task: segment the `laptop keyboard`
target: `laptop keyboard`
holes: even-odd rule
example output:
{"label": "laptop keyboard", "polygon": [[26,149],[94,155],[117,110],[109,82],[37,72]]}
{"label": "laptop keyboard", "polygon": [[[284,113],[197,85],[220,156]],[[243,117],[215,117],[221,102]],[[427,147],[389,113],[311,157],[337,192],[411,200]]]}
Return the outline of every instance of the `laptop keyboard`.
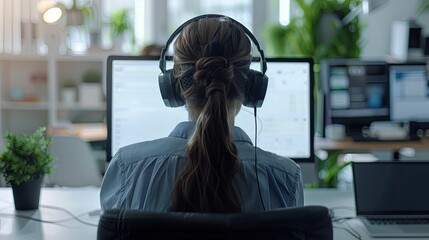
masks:
{"label": "laptop keyboard", "polygon": [[395,218],[375,217],[367,217],[368,221],[372,224],[379,225],[400,224],[429,224],[429,218]]}

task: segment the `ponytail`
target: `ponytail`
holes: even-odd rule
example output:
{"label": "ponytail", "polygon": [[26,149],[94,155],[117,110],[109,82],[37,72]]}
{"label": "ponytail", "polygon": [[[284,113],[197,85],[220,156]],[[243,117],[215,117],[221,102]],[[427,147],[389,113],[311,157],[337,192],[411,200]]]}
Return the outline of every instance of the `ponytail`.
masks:
{"label": "ponytail", "polygon": [[227,97],[228,83],[224,82],[226,77],[227,81],[233,77],[232,67],[229,67],[228,72],[229,76],[222,76],[223,78],[219,80],[221,74],[226,71],[217,71],[217,76],[213,76],[204,70],[200,70],[199,66],[203,67],[213,65],[225,65],[224,58],[213,57],[211,58],[203,58],[197,62],[197,70],[194,76],[195,81],[207,82],[206,91],[205,92],[207,100],[197,120],[194,133],[188,142],[187,151],[188,164],[180,176],[175,187],[173,197],[173,208],[175,211],[192,212],[240,212],[242,205],[238,197],[234,186],[233,179],[239,168],[239,163],[236,147],[232,141],[229,123]]}
{"label": "ponytail", "polygon": [[248,69],[251,60],[249,39],[239,27],[227,21],[220,21],[216,19],[202,19],[185,27],[175,41],[174,73],[188,108],[195,108],[199,113],[194,132],[187,143],[187,162],[179,177],[173,190],[172,211],[189,212],[234,213],[242,211],[242,202],[234,185],[234,177],[239,172],[240,166],[237,149],[232,139],[230,121],[233,116],[229,117],[231,103],[242,99],[243,91],[240,86],[242,70]]}

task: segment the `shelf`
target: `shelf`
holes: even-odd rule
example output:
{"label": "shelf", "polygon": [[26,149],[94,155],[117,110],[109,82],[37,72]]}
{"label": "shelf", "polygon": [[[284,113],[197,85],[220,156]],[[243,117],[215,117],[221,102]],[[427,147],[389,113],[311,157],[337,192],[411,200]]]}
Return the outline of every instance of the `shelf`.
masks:
{"label": "shelf", "polygon": [[20,55],[4,54],[0,54],[0,61],[45,61],[47,60],[47,56],[32,54]]}
{"label": "shelf", "polygon": [[[88,71],[98,71],[101,75],[101,79],[105,81],[106,63],[109,55],[121,55],[110,51],[90,51],[84,55],[62,55],[58,54],[54,55],[22,54],[18,55],[0,53],[0,134],[11,130],[19,132],[29,131],[32,129],[42,125],[47,126],[63,122],[86,122],[103,121],[106,109],[106,103],[101,95],[93,105],[94,101],[80,102],[74,97],[75,101],[70,103],[62,101],[63,97],[62,86],[68,81],[73,81],[77,86],[82,80],[82,76]],[[11,100],[16,98],[9,97],[15,88],[21,88],[20,91],[24,96],[18,100]],[[103,83],[100,83],[100,89],[103,89]]]}
{"label": "shelf", "polygon": [[10,101],[3,101],[1,105],[2,110],[32,110],[37,111],[44,110],[48,110],[48,103],[46,102],[28,102]]}
{"label": "shelf", "polygon": [[[41,110],[47,110],[48,108],[48,103],[46,102],[24,102],[12,101],[8,101],[6,102],[2,102],[1,107],[4,110],[36,110],[34,111]],[[82,105],[78,103],[73,104],[59,103],[58,104],[58,110],[81,111],[105,111],[106,109],[106,103],[101,103],[93,105]]]}
{"label": "shelf", "polygon": [[[57,55],[53,57],[57,61],[102,61],[107,60],[108,55],[114,55],[116,54],[108,51],[99,51],[95,52],[90,52],[84,55]],[[0,61],[47,61],[48,59],[48,55],[26,54],[15,55],[11,54],[0,54]],[[115,55],[124,55],[120,53],[119,53]]]}
{"label": "shelf", "polygon": [[66,110],[71,111],[75,110],[76,111],[105,111],[106,109],[106,103],[104,102],[99,102],[101,103],[90,105],[84,105],[77,103],[58,103],[58,110]]}

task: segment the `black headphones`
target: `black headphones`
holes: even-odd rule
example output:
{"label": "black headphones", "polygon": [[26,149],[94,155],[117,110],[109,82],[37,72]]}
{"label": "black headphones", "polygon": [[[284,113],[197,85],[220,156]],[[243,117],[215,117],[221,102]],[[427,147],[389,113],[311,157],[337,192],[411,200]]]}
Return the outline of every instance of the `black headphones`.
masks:
{"label": "black headphones", "polygon": [[180,90],[176,85],[176,80],[172,73],[172,69],[166,70],[166,52],[170,44],[183,29],[185,27],[192,22],[205,18],[225,18],[241,27],[246,34],[252,41],[257,48],[260,54],[261,71],[257,71],[250,69],[247,75],[249,82],[246,87],[243,105],[249,107],[253,108],[262,106],[266,93],[268,82],[268,78],[265,74],[267,67],[266,60],[264,56],[264,53],[254,35],[243,25],[237,21],[227,16],[215,14],[208,14],[204,15],[198,16],[187,21],[177,28],[169,38],[161,52],[159,65],[161,72],[159,76],[159,84],[160,90],[164,103],[167,107],[179,107],[184,105],[186,101],[181,97]]}

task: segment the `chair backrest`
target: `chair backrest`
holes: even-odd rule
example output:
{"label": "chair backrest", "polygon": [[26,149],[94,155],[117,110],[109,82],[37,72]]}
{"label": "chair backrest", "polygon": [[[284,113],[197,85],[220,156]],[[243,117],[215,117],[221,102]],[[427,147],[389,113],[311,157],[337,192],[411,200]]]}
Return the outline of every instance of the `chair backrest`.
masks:
{"label": "chair backrest", "polygon": [[89,143],[79,138],[80,137],[70,136],[54,135],[51,137],[52,141],[50,148],[50,151],[56,159],[56,169],[50,178],[53,184],[63,186],[73,187],[90,186],[99,186],[102,179],[101,172],[97,163],[97,160],[92,151]]}
{"label": "chair backrest", "polygon": [[230,214],[188,213],[172,212],[156,213],[139,210],[125,210],[115,209],[104,211],[100,219],[98,227],[98,239],[188,239],[220,239],[224,240],[229,239],[267,239],[310,240],[314,239],[323,240],[329,240],[333,239],[333,233],[331,217],[327,208],[322,206],[305,206],[305,207],[281,209],[262,212]]}

